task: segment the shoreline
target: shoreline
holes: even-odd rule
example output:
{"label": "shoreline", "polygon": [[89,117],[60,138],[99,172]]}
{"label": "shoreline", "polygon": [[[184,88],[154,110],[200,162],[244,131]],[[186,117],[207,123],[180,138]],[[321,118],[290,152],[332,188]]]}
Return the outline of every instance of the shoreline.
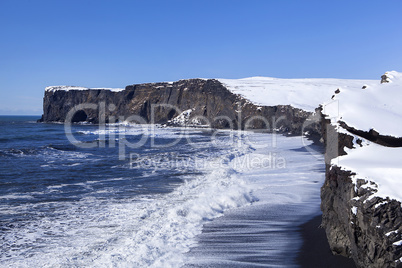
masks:
{"label": "shoreline", "polygon": [[335,268],[339,267],[346,268],[357,268],[353,260],[346,257],[333,255],[330,249],[324,229],[319,227],[321,223],[322,215],[319,215],[298,227],[301,235],[303,243],[301,248],[299,249],[298,256],[296,259],[296,263],[303,268],[319,268],[323,267],[330,268]]}

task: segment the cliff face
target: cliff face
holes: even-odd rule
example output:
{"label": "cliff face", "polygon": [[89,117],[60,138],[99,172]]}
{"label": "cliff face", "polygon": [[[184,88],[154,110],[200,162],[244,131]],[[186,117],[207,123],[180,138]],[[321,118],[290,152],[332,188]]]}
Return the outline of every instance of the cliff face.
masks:
{"label": "cliff face", "polygon": [[[333,164],[326,164],[326,178],[321,190],[321,207],[323,214],[322,226],[325,228],[330,246],[334,254],[339,254],[344,256],[353,258],[358,267],[402,267],[400,260],[402,256],[402,247],[394,242],[400,241],[402,230],[402,211],[400,201],[371,196],[376,193],[374,181],[367,184],[367,179],[357,179],[355,183],[353,178],[357,175],[351,171],[345,170],[340,166]],[[347,138],[339,137],[339,147],[343,149],[338,154],[345,155],[343,147],[350,147],[350,143],[355,137],[349,135],[341,134]],[[335,130],[331,126],[329,129]]]}
{"label": "cliff face", "polygon": [[[310,113],[287,105],[269,106],[256,106],[238,95],[232,93],[218,81],[213,79],[206,80],[202,79],[181,80],[173,83],[156,83],[131,85],[120,91],[115,91],[98,89],[76,90],[49,90],[45,92],[43,107],[44,112],[41,121],[46,122],[64,122],[69,112],[74,107],[80,104],[95,104],[97,109],[90,107],[81,109],[75,113],[72,119],[73,122],[85,121],[94,123],[105,122],[119,122],[129,119],[132,115],[141,117],[142,122],[138,122],[138,117],[133,119],[135,123],[153,123],[177,125],[206,125],[216,128],[230,128],[237,129],[241,128],[275,130],[280,133],[301,134],[303,124]],[[310,125],[309,129],[317,130],[317,125]],[[100,112],[103,108],[104,114],[103,119]]]}
{"label": "cliff face", "polygon": [[[402,210],[398,186],[400,175],[400,161],[402,160],[401,137],[389,135],[387,131],[396,133],[391,122],[389,129],[371,117],[370,125],[381,127],[385,133],[381,133],[373,129],[363,129],[364,122],[359,126],[349,126],[350,122],[356,124],[351,115],[339,109],[334,120],[327,119],[335,114],[330,112],[321,118],[324,142],[329,149],[326,153],[326,178],[321,190],[321,207],[323,214],[322,226],[325,228],[329,243],[333,253],[353,258],[358,267],[402,267]],[[360,89],[360,91],[353,91],[354,94],[368,94]],[[348,100],[340,98],[338,102],[357,101],[361,100]],[[335,138],[337,146],[328,146]],[[361,110],[357,104],[354,107],[358,114]],[[372,102],[380,102],[380,98],[373,98]],[[385,116],[379,116],[379,120],[387,120]],[[368,116],[360,112],[361,117]],[[378,109],[375,113],[382,113]],[[378,94],[384,94],[381,90]]]}

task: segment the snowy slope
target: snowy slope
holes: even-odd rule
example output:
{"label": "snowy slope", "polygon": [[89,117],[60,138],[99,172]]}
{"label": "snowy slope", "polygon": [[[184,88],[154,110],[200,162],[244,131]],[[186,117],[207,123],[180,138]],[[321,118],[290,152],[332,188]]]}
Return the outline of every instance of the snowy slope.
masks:
{"label": "snowy slope", "polygon": [[[402,202],[402,181],[401,177],[402,171],[402,148],[385,147],[365,140],[350,133],[340,127],[337,122],[341,120],[350,126],[360,130],[367,131],[372,128],[379,132],[382,135],[388,135],[396,137],[402,137],[402,73],[392,71],[385,74],[389,82],[381,84],[379,80],[376,84],[369,85],[365,88],[360,87],[343,89],[332,100],[327,102],[324,106],[324,113],[331,119],[331,123],[337,127],[339,132],[343,132],[365,141],[361,145],[355,144],[355,148],[346,150],[347,155],[340,156],[332,160],[331,164],[356,173],[353,177],[355,179],[363,179],[367,181],[366,187],[374,188],[377,192],[371,196],[394,199]],[[374,181],[375,185],[369,184]]]}
{"label": "snowy slope", "polygon": [[217,79],[227,87],[233,93],[241,95],[253,103],[266,106],[285,105],[291,105],[294,107],[313,112],[318,105],[328,100],[334,93],[338,89],[360,88],[365,84],[373,85],[380,83],[376,80],[361,80],[339,79],[284,79],[265,77],[253,77],[241,79]]}
{"label": "snowy slope", "polygon": [[[376,193],[372,195],[384,198],[388,197],[391,199],[402,201],[402,181],[401,177],[402,171],[402,148],[394,148],[386,147],[372,143],[368,143],[361,147],[357,146],[353,149],[347,149],[347,155],[341,156],[331,161],[331,164],[339,166],[344,170],[352,171],[356,173],[353,177],[355,185],[357,179],[363,179],[367,181],[366,186],[372,188],[376,189]],[[374,181],[375,185],[369,183]]]}
{"label": "snowy slope", "polygon": [[125,89],[119,88],[91,88],[72,86],[50,86],[45,88],[45,91],[49,92],[53,92],[61,90],[65,91],[76,90],[109,90],[115,92],[123,91]]}
{"label": "snowy slope", "polygon": [[370,84],[366,83],[366,88],[362,89],[364,84],[356,85],[347,88],[341,87],[340,92],[332,100],[328,101],[324,104],[324,109],[323,113],[329,116],[334,125],[339,120],[344,121],[349,126],[360,130],[367,131],[374,129],[382,135],[388,135],[402,138],[402,73],[393,71],[386,73],[389,83],[380,83],[380,80]]}

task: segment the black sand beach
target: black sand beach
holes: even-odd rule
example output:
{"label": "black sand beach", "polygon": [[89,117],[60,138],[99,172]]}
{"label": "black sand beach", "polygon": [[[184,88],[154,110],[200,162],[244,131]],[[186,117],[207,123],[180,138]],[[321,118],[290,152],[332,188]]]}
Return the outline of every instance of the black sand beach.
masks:
{"label": "black sand beach", "polygon": [[303,240],[303,244],[297,261],[301,267],[316,268],[340,268],[338,267],[347,268],[354,268],[356,267],[353,260],[342,256],[334,256],[331,251],[326,237],[325,230],[319,227],[321,223],[321,215],[314,218],[308,222],[300,226],[300,231],[302,235]]}

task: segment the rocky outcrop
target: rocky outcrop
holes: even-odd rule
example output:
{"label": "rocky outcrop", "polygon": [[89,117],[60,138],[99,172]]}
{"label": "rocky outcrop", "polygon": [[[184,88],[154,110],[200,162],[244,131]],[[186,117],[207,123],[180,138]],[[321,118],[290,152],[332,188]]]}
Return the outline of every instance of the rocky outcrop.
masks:
{"label": "rocky outcrop", "polygon": [[[81,104],[95,104],[95,106],[87,105],[76,110],[71,118],[72,122],[86,121],[91,123],[116,122],[131,120],[136,123],[152,123],[178,125],[189,124],[193,126],[204,125],[215,128],[252,129],[262,129],[284,133],[301,135],[303,124],[311,113],[287,105],[267,106],[257,106],[238,95],[232,93],[222,84],[218,80],[210,79],[190,79],[169,83],[154,83],[131,85],[122,90],[117,92],[109,90],[96,89],[80,90],[50,90],[45,92],[43,107],[44,111],[41,122],[64,122],[71,110]],[[311,124],[304,130],[312,133],[319,133],[319,124]],[[185,120],[173,120],[181,116],[183,112],[187,112]]]}
{"label": "rocky outcrop", "polygon": [[[323,214],[322,226],[325,228],[328,240],[333,253],[353,258],[358,267],[402,267],[402,247],[400,243],[402,231],[402,209],[399,201],[375,197],[377,185],[362,178],[356,178],[356,174],[330,162],[334,155],[346,155],[345,148],[359,147],[363,139],[369,137],[371,141],[377,141],[381,144],[393,145],[381,139],[377,139],[382,135],[374,135],[378,138],[372,138],[374,134],[362,131],[354,131],[350,134],[346,134],[345,131],[337,131],[323,115],[322,120],[325,143],[330,143],[329,137],[337,136],[337,152],[326,152],[326,178],[321,190],[321,207]],[[352,135],[363,133],[362,138]],[[345,129],[349,130],[342,122]],[[398,140],[394,137],[393,141]]]}
{"label": "rocky outcrop", "polygon": [[358,267],[402,267],[402,213],[400,189],[395,189],[399,184],[401,169],[399,160],[402,159],[402,150],[396,147],[402,147],[402,131],[398,123],[402,117],[402,111],[399,104],[402,82],[402,74],[393,71],[383,74],[380,83],[365,85],[361,88],[344,88],[334,95],[331,101],[322,106],[321,127],[325,146],[326,178],[321,190],[322,225],[325,229],[330,246],[334,254],[338,254],[352,258]]}
{"label": "rocky outcrop", "polygon": [[370,131],[365,131],[354,128],[349,126],[344,122],[340,121],[339,123],[341,127],[351,133],[359,136],[363,138],[381,145],[389,147],[402,147],[402,137],[395,137],[388,135],[383,135],[373,129],[368,130]]}

